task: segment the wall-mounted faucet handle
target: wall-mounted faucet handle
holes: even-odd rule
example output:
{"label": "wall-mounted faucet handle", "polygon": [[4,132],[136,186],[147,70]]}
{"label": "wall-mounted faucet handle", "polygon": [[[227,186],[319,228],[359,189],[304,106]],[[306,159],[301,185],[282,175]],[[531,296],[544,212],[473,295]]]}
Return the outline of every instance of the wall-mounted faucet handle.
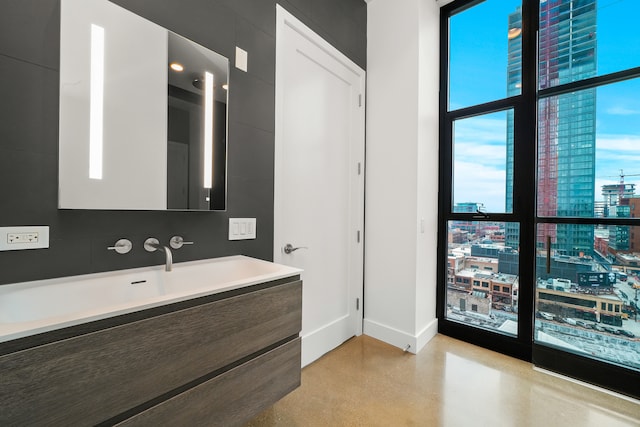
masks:
{"label": "wall-mounted faucet handle", "polygon": [[113,250],[119,254],[125,254],[131,251],[132,249],[132,243],[130,240],[126,239],[119,239],[115,244],[114,246],[108,247],[106,248],[109,250]]}
{"label": "wall-mounted faucet handle", "polygon": [[184,245],[192,245],[195,243],[191,241],[184,241],[183,237],[181,236],[173,236],[170,241],[170,244],[171,248],[175,249],[179,249]]}
{"label": "wall-mounted faucet handle", "polygon": [[157,250],[160,247],[158,239],[150,237],[145,240],[144,245],[143,245],[145,250],[149,252],[153,252]]}

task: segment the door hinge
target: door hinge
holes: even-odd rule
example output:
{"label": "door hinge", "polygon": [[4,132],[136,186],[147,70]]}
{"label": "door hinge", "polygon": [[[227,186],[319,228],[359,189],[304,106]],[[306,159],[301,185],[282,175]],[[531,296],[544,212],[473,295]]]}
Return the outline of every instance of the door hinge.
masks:
{"label": "door hinge", "polygon": [[359,176],[360,174],[361,176],[361,164],[362,163],[358,162],[357,171]]}
{"label": "door hinge", "polygon": [[360,300],[358,297],[356,300],[356,311],[359,311],[360,307]]}
{"label": "door hinge", "polygon": [[359,94],[358,100],[359,106],[360,107],[362,107],[362,94]]}
{"label": "door hinge", "polygon": [[357,243],[360,243],[360,230],[358,230],[357,233]]}

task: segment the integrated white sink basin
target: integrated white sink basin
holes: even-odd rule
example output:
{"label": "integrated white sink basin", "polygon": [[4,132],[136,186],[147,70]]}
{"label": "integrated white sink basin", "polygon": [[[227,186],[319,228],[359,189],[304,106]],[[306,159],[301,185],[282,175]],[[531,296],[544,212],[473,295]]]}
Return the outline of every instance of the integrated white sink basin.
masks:
{"label": "integrated white sink basin", "polygon": [[79,324],[208,295],[214,294],[300,274],[302,270],[244,256],[226,257],[173,264],[173,272],[164,272],[165,265],[12,284],[0,286],[0,342]]}

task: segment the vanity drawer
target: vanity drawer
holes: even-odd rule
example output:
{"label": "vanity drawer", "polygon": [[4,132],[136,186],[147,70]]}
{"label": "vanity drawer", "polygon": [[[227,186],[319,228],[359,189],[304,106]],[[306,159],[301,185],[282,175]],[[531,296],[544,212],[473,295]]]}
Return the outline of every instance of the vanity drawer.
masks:
{"label": "vanity drawer", "polygon": [[300,337],[258,357],[131,418],[117,425],[121,427],[140,427],[165,425],[180,426],[241,426],[300,385],[301,349]]}
{"label": "vanity drawer", "polygon": [[16,352],[0,357],[0,375],[2,379],[0,425],[95,425],[181,387],[250,355],[298,334],[301,328],[301,282],[297,281],[254,291],[158,316]]}

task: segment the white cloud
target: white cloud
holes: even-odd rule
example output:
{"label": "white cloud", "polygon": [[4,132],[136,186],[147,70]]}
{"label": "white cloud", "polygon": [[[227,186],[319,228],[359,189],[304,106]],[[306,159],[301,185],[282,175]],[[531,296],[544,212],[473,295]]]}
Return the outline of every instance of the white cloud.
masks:
{"label": "white cloud", "polygon": [[[457,121],[454,130],[454,203],[469,202],[483,203],[487,212],[504,212],[505,208],[506,152],[506,112],[492,114],[490,117],[476,117]],[[499,116],[503,118],[495,118]]]}
{"label": "white cloud", "polygon": [[640,135],[610,134],[597,134],[596,139],[596,200],[601,200],[601,186],[607,184],[618,184],[620,180],[619,176],[621,169],[625,175],[625,183],[635,183],[639,191],[638,183],[640,180],[640,155]]}
{"label": "white cloud", "polygon": [[640,110],[636,110],[623,107],[615,106],[617,107],[612,107],[606,110],[606,113],[612,115],[620,115],[624,116],[631,115],[640,115]]}
{"label": "white cloud", "polygon": [[[455,137],[454,194],[455,202],[477,202],[484,203],[490,213],[503,211],[505,206],[506,120],[486,118],[461,119],[456,128]],[[625,183],[635,183],[640,194],[640,135],[600,133],[596,136],[596,200],[601,200],[601,185],[619,183],[620,169],[625,173]],[[622,115],[622,109],[617,112]]]}
{"label": "white cloud", "polygon": [[469,202],[476,202],[484,204],[487,212],[504,212],[505,208],[505,185],[506,175],[505,171],[474,162],[456,161],[454,165],[454,203]]}
{"label": "white cloud", "polygon": [[640,135],[610,134],[596,134],[596,147],[597,151],[634,152],[640,154]]}
{"label": "white cloud", "polygon": [[[480,118],[471,118],[458,121],[455,126],[454,131],[454,157],[456,161],[471,162],[487,166],[490,165],[499,169],[504,169],[506,162],[506,119]],[[504,115],[506,118],[506,113],[497,113]]]}
{"label": "white cloud", "polygon": [[502,147],[488,144],[460,143],[456,143],[454,147],[454,158],[458,161],[474,162],[478,164],[491,165],[500,168],[505,169],[506,165],[506,149],[503,145]]}
{"label": "white cloud", "polygon": [[601,165],[608,168],[613,168],[613,171],[618,172],[620,169],[627,170],[630,174],[632,170],[640,172],[640,152],[636,155],[631,155],[623,153],[617,153],[610,151],[599,151],[597,154],[596,163],[599,170]]}
{"label": "white cloud", "polygon": [[612,175],[622,169],[629,173],[640,173],[640,135],[626,135],[604,134],[598,134],[596,137],[596,166],[598,170],[597,175]]}
{"label": "white cloud", "polygon": [[455,123],[454,130],[454,137],[456,142],[495,143],[500,143],[504,145],[506,140],[506,130],[507,128],[506,113],[493,113],[503,115],[504,119],[485,118],[477,117],[459,120]]}

